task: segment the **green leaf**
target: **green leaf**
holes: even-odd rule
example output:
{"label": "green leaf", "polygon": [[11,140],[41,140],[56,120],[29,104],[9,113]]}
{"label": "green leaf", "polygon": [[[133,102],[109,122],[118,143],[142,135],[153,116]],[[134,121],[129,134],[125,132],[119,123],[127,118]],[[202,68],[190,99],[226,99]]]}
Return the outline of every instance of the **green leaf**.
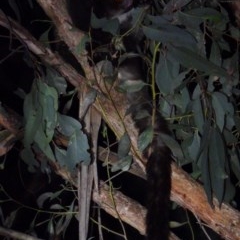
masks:
{"label": "green leaf", "polygon": [[120,139],[118,145],[118,158],[121,159],[127,156],[129,153],[131,146],[131,141],[129,136],[128,133],[125,132],[123,136]]}
{"label": "green leaf", "polygon": [[49,27],[45,32],[44,30],[44,34],[43,32],[39,38],[39,41],[46,47],[51,48],[50,44],[49,35],[51,33],[52,27],[53,26]]}
{"label": "green leaf", "polygon": [[229,103],[228,98],[223,94],[219,92],[213,92],[212,95],[212,103],[216,117],[215,120],[221,132],[222,132],[225,124],[226,119],[226,115],[230,115],[233,116],[234,112],[234,111],[233,107],[231,103]]}
{"label": "green leaf", "polygon": [[173,9],[179,9],[179,10],[185,6],[193,0],[172,0],[168,2],[165,6],[163,12],[166,13],[172,12]]}
{"label": "green leaf", "polygon": [[178,228],[188,224],[188,222],[182,222],[184,223],[174,221],[170,221],[169,224],[171,229],[174,228]]}
{"label": "green leaf", "polygon": [[101,61],[96,64],[96,68],[97,68],[102,77],[110,77],[114,75],[114,70],[112,62],[108,60],[103,60]]}
{"label": "green leaf", "polygon": [[99,28],[106,32],[113,34],[111,35],[116,35],[118,33],[119,29],[119,22],[117,18],[110,19],[108,18],[97,18],[95,14],[93,13],[91,17],[91,26],[94,28]]}
{"label": "green leaf", "polygon": [[205,58],[201,56],[196,52],[194,52],[184,47],[174,47],[169,49],[169,57],[173,58],[184,66],[188,68],[196,69],[205,73],[211,75],[211,74],[219,77],[228,77],[226,70],[216,65]]}
{"label": "green leaf", "polygon": [[170,24],[164,24],[160,26],[159,25],[159,29],[149,26],[143,26],[143,32],[145,36],[149,39],[160,42],[164,44],[169,44],[176,47],[183,47],[188,48],[194,51],[198,50],[197,49],[196,41],[192,35],[184,29],[178,27]]}
{"label": "green leaf", "polygon": [[172,106],[169,101],[165,100],[166,99],[161,99],[160,106],[159,105],[159,110],[161,113],[163,117],[170,117],[172,113]]}
{"label": "green leaf", "polygon": [[204,115],[202,107],[200,98],[196,98],[198,99],[193,100],[191,106],[192,104],[192,110],[194,114],[194,120],[199,132],[202,133],[203,133],[204,119]]}
{"label": "green leaf", "polygon": [[29,147],[32,143],[35,136],[37,130],[42,123],[43,115],[42,108],[40,108],[39,104],[36,105],[34,104],[35,92],[33,91],[26,95],[24,102],[24,110],[25,126],[24,137],[23,142],[25,147]]}
{"label": "green leaf", "polygon": [[197,32],[199,35],[199,31],[200,25],[203,21],[204,20],[200,18],[192,15],[187,12],[177,11],[175,15],[176,19],[176,22],[182,25],[187,27],[187,29],[191,29],[195,31],[198,30]]}
{"label": "green leaf", "polygon": [[238,180],[239,183],[240,181],[240,168],[239,153],[240,153],[238,149],[235,148],[231,150],[230,153],[231,169],[234,173]]}
{"label": "green leaf", "polygon": [[195,18],[203,19],[200,21],[207,21],[205,20],[211,21],[216,24],[217,23],[221,22],[224,18],[224,16],[218,11],[212,8],[202,7],[200,8],[196,8],[186,12],[185,14],[186,14]]}
{"label": "green leaf", "polygon": [[182,101],[181,99],[182,105],[182,112],[186,112],[188,106],[190,101],[190,96],[188,91],[186,87],[185,87],[180,91],[181,93]]}
{"label": "green leaf", "polygon": [[146,129],[139,135],[138,140],[138,148],[140,151],[144,151],[149,145],[152,142],[153,138],[154,131],[152,127],[149,127]]}
{"label": "green leaf", "polygon": [[42,125],[43,131],[45,133],[48,143],[52,140],[55,128],[56,128],[57,120],[58,100],[58,95],[56,89],[47,85],[40,80],[38,80],[37,83],[39,91],[38,92],[38,98],[41,109],[43,109],[43,113],[41,125]]}
{"label": "green leaf", "polygon": [[[179,160],[178,161],[179,166],[183,166],[185,165],[193,162],[193,159],[190,157],[189,152],[189,146],[191,145],[192,141],[192,137],[193,139],[192,135],[191,137],[185,139],[181,141],[180,145],[183,152],[184,158]],[[182,134],[181,133],[179,134],[180,131],[178,131],[178,135]]]}
{"label": "green leaf", "polygon": [[44,132],[44,131],[40,125],[38,129],[36,132],[36,133],[34,137],[34,141],[38,146],[41,151],[45,154],[47,158],[53,161],[55,161],[55,157],[51,148],[49,144],[49,139],[47,138],[45,133]]}
{"label": "green leaf", "polygon": [[214,41],[212,43],[210,57],[209,59],[210,61],[218,66],[221,66],[222,64],[222,59],[220,49],[218,44]]}
{"label": "green leaf", "polygon": [[57,90],[59,96],[61,94],[66,94],[67,84],[66,80],[55,70],[53,68],[47,67],[46,72],[46,81],[53,89],[50,89],[50,91],[54,96],[55,97],[54,89]]}
{"label": "green leaf", "polygon": [[184,157],[181,147],[177,141],[170,136],[165,134],[160,134],[160,136],[159,136],[164,143],[169,147],[173,154],[177,159],[177,160],[181,162],[182,161]]}
{"label": "green leaf", "polygon": [[202,174],[202,179],[204,184],[204,188],[208,199],[208,201],[212,206],[212,195],[211,180],[210,176],[208,152],[209,149],[207,144],[205,144],[201,152],[199,159],[200,167]]}
{"label": "green leaf", "polygon": [[213,127],[209,148],[209,169],[211,181],[211,187],[213,190],[220,204],[222,203],[224,197],[225,187],[225,181],[228,176],[225,170],[225,163],[227,159],[226,156],[226,151],[221,134],[219,133],[218,129],[214,128]]}
{"label": "green leaf", "polygon": [[83,162],[86,164],[90,164],[90,159],[91,161],[89,150],[88,138],[87,137],[82,131],[77,131],[76,133],[71,136],[69,142],[66,155],[68,159],[65,163],[65,164],[71,172],[73,171],[77,164],[81,163],[79,162]]}
{"label": "green leaf", "polygon": [[199,133],[198,131],[194,131],[196,132],[194,133],[191,145],[188,146],[188,149],[189,155],[193,161],[196,161],[199,153],[200,147],[201,137],[200,139]]}
{"label": "green leaf", "polygon": [[[211,122],[210,120],[206,121],[205,120],[203,127],[203,131],[201,141],[199,153],[197,159],[198,160],[202,152],[207,148],[209,144],[212,131]],[[198,162],[200,169],[201,167],[201,162],[200,161]]]}
{"label": "green leaf", "polygon": [[55,154],[57,161],[60,165],[60,166],[65,167],[68,160],[67,153],[68,152],[64,149],[59,148],[57,145],[54,145]]}
{"label": "green leaf", "polygon": [[118,170],[124,171],[128,171],[130,169],[132,161],[132,156],[128,156],[130,155],[126,156],[118,161],[112,165],[111,170],[113,172],[120,171]]}
{"label": "green leaf", "polygon": [[46,192],[42,194],[37,198],[37,204],[39,208],[43,208],[43,206],[46,201],[51,199],[53,194],[52,192]]}
{"label": "green leaf", "polygon": [[162,56],[161,55],[159,63],[157,64],[156,71],[156,83],[160,91],[165,95],[167,95],[173,92],[176,86],[175,87],[174,81],[177,76],[178,76],[180,68],[179,63],[171,61]]}
{"label": "green leaf", "polygon": [[58,113],[58,130],[64,135],[68,137],[75,133],[74,132],[82,129],[80,122],[73,118],[62,114]]}
{"label": "green leaf", "polygon": [[89,35],[85,34],[81,39],[81,40],[77,45],[75,49],[76,54],[80,55],[84,53],[86,50],[86,45],[89,41],[90,43],[91,37],[90,39]]}

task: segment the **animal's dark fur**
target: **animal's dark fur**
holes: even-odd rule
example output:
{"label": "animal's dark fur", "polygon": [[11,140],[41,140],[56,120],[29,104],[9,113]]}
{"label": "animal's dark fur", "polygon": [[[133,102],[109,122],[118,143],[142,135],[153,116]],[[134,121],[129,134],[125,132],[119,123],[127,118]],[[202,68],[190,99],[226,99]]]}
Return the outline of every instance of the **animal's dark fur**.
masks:
{"label": "animal's dark fur", "polygon": [[[154,135],[152,143],[144,150],[144,155],[148,160],[146,168],[148,185],[147,209],[146,226],[147,240],[167,240],[169,237],[169,208],[171,184],[171,164],[172,156],[170,149],[166,146],[161,137],[164,135],[171,135],[171,133],[164,118],[163,118],[159,112],[156,115],[154,126]],[[152,127],[152,107],[147,87],[144,87],[141,91],[133,92],[127,94],[127,97],[130,104],[130,111],[140,134],[149,127]],[[129,80],[127,81],[133,80],[144,79],[141,70],[135,71],[136,59],[131,59],[122,68],[120,67],[119,71],[128,71],[128,75],[132,75],[132,79],[124,79],[123,75],[119,81]],[[139,113],[147,116],[143,118],[139,117]],[[139,62],[138,64],[138,69],[142,69]],[[130,62],[134,60],[134,64]]]}

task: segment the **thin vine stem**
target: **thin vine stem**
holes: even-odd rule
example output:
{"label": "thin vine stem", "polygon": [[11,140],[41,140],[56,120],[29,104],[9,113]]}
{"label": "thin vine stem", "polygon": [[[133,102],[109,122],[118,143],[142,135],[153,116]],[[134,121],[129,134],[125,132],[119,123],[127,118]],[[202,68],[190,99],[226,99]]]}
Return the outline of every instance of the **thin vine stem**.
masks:
{"label": "thin vine stem", "polygon": [[156,61],[157,53],[159,52],[159,48],[161,43],[159,42],[158,42],[155,47],[154,50],[152,63],[151,70],[151,84],[152,100],[153,107],[152,112],[152,126],[154,126],[156,115],[156,96],[157,96],[155,84],[155,71]]}

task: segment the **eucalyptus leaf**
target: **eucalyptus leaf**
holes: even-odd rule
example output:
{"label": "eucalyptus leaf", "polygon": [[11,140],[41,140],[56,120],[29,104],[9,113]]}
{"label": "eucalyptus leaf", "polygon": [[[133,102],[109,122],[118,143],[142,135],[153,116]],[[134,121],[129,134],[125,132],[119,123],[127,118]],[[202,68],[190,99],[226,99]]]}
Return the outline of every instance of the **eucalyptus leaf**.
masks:
{"label": "eucalyptus leaf", "polygon": [[70,171],[72,172],[75,168],[80,162],[84,162],[85,164],[89,164],[91,159],[90,160],[89,146],[87,137],[83,132],[79,130],[70,137],[69,143],[67,149],[67,154],[66,152],[67,158],[68,159],[65,163],[65,164]]}
{"label": "eucalyptus leaf", "polygon": [[52,29],[52,27],[49,27],[45,32],[44,30],[44,34],[43,32],[39,38],[39,41],[46,47],[50,47],[48,48],[52,47],[50,45],[49,35]]}
{"label": "eucalyptus leaf", "polygon": [[192,29],[196,31],[196,29],[200,29],[200,25],[204,20],[202,18],[194,16],[195,15],[189,14],[188,13],[188,12],[177,11],[175,14],[176,22],[187,27],[188,29]]}
{"label": "eucalyptus leaf", "polygon": [[216,117],[216,122],[220,130],[221,131],[222,131],[225,124],[226,116],[226,115],[230,115],[233,116],[234,110],[232,104],[229,102],[227,97],[223,94],[219,92],[213,92],[212,95],[212,102],[214,110]]}
{"label": "eucalyptus leaf", "polygon": [[193,161],[196,161],[200,150],[200,145],[201,139],[199,135],[199,132],[197,131],[196,130],[193,136],[191,145],[188,146],[188,149],[189,155]]}
{"label": "eucalyptus leaf", "polygon": [[120,171],[118,170],[124,171],[128,171],[130,169],[132,161],[132,156],[128,156],[130,155],[126,156],[118,161],[112,165],[111,170],[113,172]]}
{"label": "eucalyptus leaf", "polygon": [[177,62],[173,62],[169,60],[162,56],[161,55],[159,63],[157,64],[156,71],[156,83],[160,91],[165,95],[167,95],[173,92],[175,87],[174,81],[178,75],[179,73],[180,67],[178,63]]}
{"label": "eucalyptus leaf", "polygon": [[218,66],[221,66],[222,64],[222,60],[221,53],[219,47],[219,46],[214,40],[211,47],[211,51],[209,60]]}
{"label": "eucalyptus leaf", "polygon": [[63,206],[59,204],[54,204],[50,206],[50,209],[57,210],[65,210],[64,206]]}
{"label": "eucalyptus leaf", "polygon": [[193,101],[192,102],[191,107],[192,105],[192,109],[194,116],[194,120],[199,132],[202,133],[203,133],[204,120],[204,116],[203,109],[202,107],[200,98],[198,98]]}
{"label": "eucalyptus leaf", "polygon": [[205,73],[214,75],[220,77],[228,77],[226,70],[216,65],[205,58],[192,51],[187,48],[183,47],[173,47],[169,49],[169,57],[173,58],[184,66],[188,68],[191,68],[196,69]]}
{"label": "eucalyptus leaf", "polygon": [[168,13],[173,12],[173,10],[177,9],[181,10],[180,9],[190,3],[193,0],[172,0],[168,2],[165,6],[163,10],[163,12]]}
{"label": "eucalyptus leaf", "polygon": [[198,17],[199,18],[205,21],[208,20],[208,21],[212,21],[213,23],[217,23],[221,22],[224,18],[224,16],[218,11],[212,8],[202,7],[200,8],[198,8],[192,9],[186,12],[187,15],[190,15],[196,18]]}
{"label": "eucalyptus leaf", "polygon": [[178,161],[178,165],[181,166],[183,166],[187,164],[192,163],[193,160],[192,159],[189,154],[189,146],[191,145],[192,137],[188,138],[187,138],[181,141],[181,148],[183,152],[184,157],[183,159],[179,159]]}
{"label": "eucalyptus leaf", "polygon": [[49,139],[47,138],[45,133],[41,126],[37,129],[35,136],[34,137],[35,144],[36,143],[41,151],[45,154],[47,158],[53,161],[55,161],[55,157],[51,148],[49,144]]}
{"label": "eucalyptus leaf", "polygon": [[118,145],[118,158],[121,159],[127,156],[129,153],[131,146],[131,141],[129,136],[127,132],[125,132],[123,136],[120,139]]}
{"label": "eucalyptus leaf", "polygon": [[161,113],[163,117],[167,117],[171,116],[172,112],[172,106],[167,100],[163,99],[162,98],[159,106],[159,110]]}
{"label": "eucalyptus leaf", "polygon": [[184,157],[183,152],[181,148],[181,147],[177,141],[170,136],[165,134],[160,134],[160,136],[159,136],[163,142],[167,145],[172,152],[172,153],[177,159],[177,160],[181,162]]}
{"label": "eucalyptus leaf", "polygon": [[66,165],[67,160],[68,162],[68,158],[66,150],[64,149],[59,148],[57,145],[54,146],[55,154],[57,161],[60,165],[60,166],[65,167]]}
{"label": "eucalyptus leaf", "polygon": [[239,154],[240,154],[239,149],[234,148],[234,150],[233,148],[230,152],[230,162],[232,167],[231,168],[235,175],[238,180],[239,183],[240,181],[240,169]]}
{"label": "eucalyptus leaf", "polygon": [[106,32],[113,34],[111,35],[116,35],[118,33],[119,29],[119,22],[117,18],[110,19],[106,18],[97,18],[95,14],[93,13],[92,12],[91,21],[91,26],[94,28],[99,28]]}
{"label": "eucalyptus leaf", "polygon": [[69,137],[77,131],[82,129],[80,122],[73,118],[69,116],[63,115],[59,113],[58,114],[58,130],[64,135],[68,137]]}
{"label": "eucalyptus leaf", "polygon": [[50,200],[53,194],[53,192],[46,192],[42,194],[37,198],[37,204],[39,208],[43,208],[44,203],[48,200]]}
{"label": "eucalyptus leaf", "polygon": [[90,39],[89,35],[85,34],[81,39],[81,40],[77,45],[75,49],[76,54],[81,55],[79,54],[84,54],[84,53],[86,50],[86,44],[90,42],[91,39]]}
{"label": "eucalyptus leaf", "polygon": [[224,197],[225,187],[225,180],[228,176],[225,170],[226,154],[226,152],[224,144],[221,135],[218,130],[219,129],[213,128],[209,148],[209,169],[211,181],[211,187],[215,193],[216,196],[220,204],[222,203]]}
{"label": "eucalyptus leaf", "polygon": [[97,70],[98,70],[102,77],[108,77],[113,76],[114,72],[113,65],[111,61],[107,60],[103,60],[99,62],[96,65]]}
{"label": "eucalyptus leaf", "polygon": [[184,29],[178,27],[170,24],[166,25],[163,24],[159,29],[149,26],[144,26],[143,28],[143,32],[146,37],[152,40],[156,41],[161,42],[164,44],[169,44],[173,46],[179,47],[183,47],[193,50],[191,51],[196,51],[197,49],[196,41],[192,35]]}
{"label": "eucalyptus leaf", "polygon": [[[210,120],[206,121],[205,121],[203,126],[203,130],[201,142],[200,147],[199,153],[197,159],[198,161],[200,156],[201,154],[202,156],[202,152],[205,151],[204,156],[205,156],[207,150],[209,145],[210,139],[212,133],[212,129]],[[197,162],[197,163],[199,166],[201,170],[201,161]]]}
{"label": "eucalyptus leaf", "polygon": [[202,149],[199,159],[200,164],[201,163],[200,169],[201,169],[203,184],[204,182],[204,187],[208,200],[208,201],[212,206],[212,190],[211,185],[212,187],[211,180],[209,166],[208,149],[209,151],[208,145],[204,145],[203,151]]}
{"label": "eucalyptus leaf", "polygon": [[137,145],[138,143],[138,148],[140,151],[144,151],[149,145],[152,142],[153,138],[154,131],[152,127],[149,127],[146,129],[139,135]]}
{"label": "eucalyptus leaf", "polygon": [[[66,94],[67,84],[66,80],[55,70],[49,67],[48,67],[46,71],[46,82],[58,92],[58,95],[62,94]],[[50,92],[53,97],[55,97],[55,93],[53,89],[49,89]]]}

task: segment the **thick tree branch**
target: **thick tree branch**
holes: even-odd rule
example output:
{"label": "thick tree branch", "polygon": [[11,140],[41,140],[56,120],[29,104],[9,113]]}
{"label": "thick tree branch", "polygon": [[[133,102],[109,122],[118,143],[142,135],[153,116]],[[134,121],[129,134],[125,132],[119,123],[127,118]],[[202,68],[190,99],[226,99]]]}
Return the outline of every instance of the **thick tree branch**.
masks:
{"label": "thick tree branch", "polygon": [[[227,239],[240,239],[240,213],[223,203],[220,210],[218,204],[216,199],[213,200],[215,207],[213,210],[209,205],[202,186],[194,181],[190,177],[174,164],[172,164],[172,200],[187,208],[200,218],[212,229]],[[100,96],[95,104],[96,108],[102,109],[101,113],[103,117],[119,138],[126,130],[131,137],[133,148],[133,153],[142,169],[144,171],[144,161],[139,155],[137,149],[137,132],[131,119],[124,114],[127,107],[122,95],[113,91],[110,93],[113,94],[112,99],[123,99],[120,105],[113,105],[111,101],[107,98]],[[25,31],[24,31],[15,23],[10,26],[4,15],[0,15],[0,25],[4,26],[10,29],[14,34],[18,34],[22,40],[27,44],[28,48],[46,62],[57,68],[60,73],[61,73],[76,86],[84,79],[76,73],[76,71],[71,68],[66,67],[64,62],[60,68],[59,64],[62,60],[54,55],[49,49],[45,49],[34,39]],[[61,16],[57,11],[59,8],[59,0],[38,0],[38,1],[51,18],[55,21],[56,26],[60,25],[59,19],[69,19],[64,15]],[[71,49],[75,49],[80,40],[78,41],[72,39],[72,33],[69,28],[63,28],[69,32],[65,35],[64,39],[68,44]],[[91,77],[95,76],[93,70],[88,65],[86,59],[81,60],[79,55],[79,60],[82,65],[86,64],[86,79],[91,79]],[[104,202],[94,199],[99,202],[100,206],[104,208]],[[58,169],[58,172],[63,176],[62,169]],[[69,25],[67,20],[63,24]],[[80,32],[78,37],[81,37]],[[69,179],[69,174],[67,174]]]}

